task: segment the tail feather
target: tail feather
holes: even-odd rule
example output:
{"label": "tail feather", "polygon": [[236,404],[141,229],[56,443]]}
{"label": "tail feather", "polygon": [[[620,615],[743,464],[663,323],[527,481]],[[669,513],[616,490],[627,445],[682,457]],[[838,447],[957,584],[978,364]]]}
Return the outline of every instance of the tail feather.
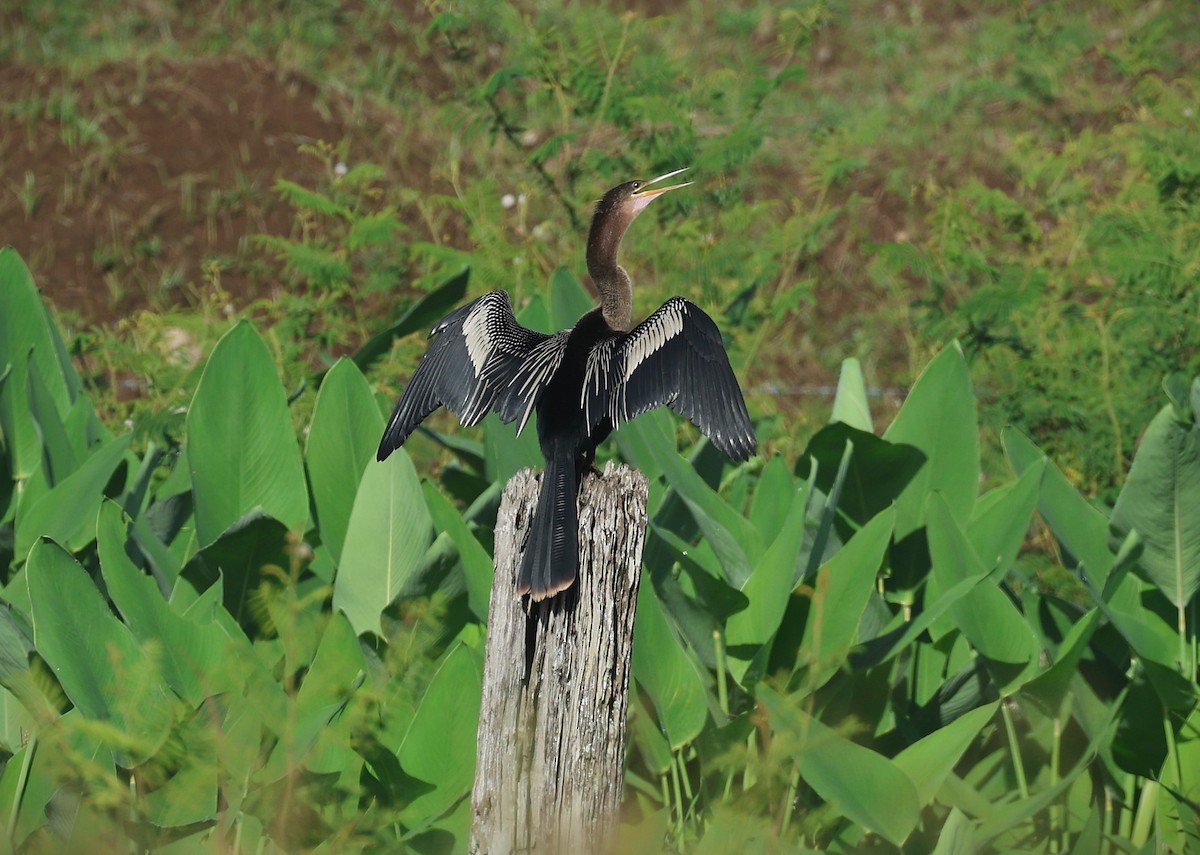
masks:
{"label": "tail feather", "polygon": [[572,458],[549,454],[543,476],[537,505],[522,558],[518,583],[518,594],[529,594],[535,602],[552,596],[570,587],[578,573],[578,531],[577,476]]}

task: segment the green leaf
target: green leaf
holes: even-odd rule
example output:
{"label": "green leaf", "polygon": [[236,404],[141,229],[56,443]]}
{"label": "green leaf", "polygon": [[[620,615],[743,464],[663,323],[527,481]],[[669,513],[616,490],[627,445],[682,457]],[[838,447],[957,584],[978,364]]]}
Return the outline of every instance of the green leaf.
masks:
{"label": "green leaf", "polygon": [[973,515],[966,528],[969,540],[986,568],[990,571],[1000,568],[1001,573],[1007,572],[1013,565],[1030,526],[1045,471],[1045,460],[1028,467],[1017,480],[990,491],[977,502]]}
{"label": "green leaf", "polygon": [[374,459],[384,424],[369,384],[352,361],[341,357],[328,373],[317,394],[305,450],[305,456],[321,540],[330,550],[335,562],[340,559],[354,501],[363,472]]}
{"label": "green leaf", "polygon": [[403,449],[398,449],[387,461],[369,465],[361,480],[350,518],[335,584],[333,607],[344,611],[358,634],[371,631],[381,636],[380,612],[405,591],[405,586],[419,568],[432,537],[431,521],[419,480],[411,461]]}
{"label": "green leaf", "polygon": [[[972,588],[968,593],[949,607],[948,614],[954,623],[977,651],[1001,667],[997,679],[1004,693],[1015,689],[1036,670],[1040,648],[1029,626],[1010,598],[989,578]],[[987,572],[961,528],[944,494],[936,493],[930,498],[928,513],[928,540],[933,567],[926,595],[932,598],[958,584]]]}
{"label": "green leaf", "polygon": [[324,215],[338,217],[348,220],[352,220],[352,213],[346,208],[338,204],[324,194],[310,190],[300,185],[285,179],[278,179],[273,188],[283,199],[293,206]]}
{"label": "green leaf", "polygon": [[788,515],[779,535],[741,588],[748,601],[747,607],[730,616],[725,630],[730,672],[739,682],[743,682],[760,650],[776,633],[784,616],[804,553],[805,527],[808,493],[804,488],[793,491]]}
{"label": "green leaf", "polygon": [[843,666],[850,650],[857,642],[859,625],[875,585],[892,533],[895,515],[890,509],[881,513],[865,526],[828,562],[818,571],[812,585],[812,601],[801,645],[801,658],[811,669],[805,683],[807,689],[814,690],[823,684]]}
{"label": "green leaf", "polygon": [[926,462],[926,455],[914,446],[893,443],[843,423],[834,423],[824,427],[811,437],[796,466],[797,476],[807,479],[812,476],[812,466],[816,466],[816,487],[826,495],[830,494],[848,442],[853,442],[853,453],[850,458],[837,509],[859,525],[864,524],[894,502],[911,482]]}
{"label": "green leaf", "polygon": [[1179,420],[1173,405],[1167,405],[1157,414],[1144,433],[1125,484],[1118,498],[1110,519],[1111,528],[1121,536],[1136,528],[1145,547],[1139,562],[1147,575],[1177,609],[1183,609],[1192,599],[1200,585],[1200,431],[1196,422]]}
{"label": "green leaf", "polygon": [[873,433],[873,423],[870,413],[864,378],[859,361],[852,357],[843,360],[836,393],[830,419],[831,423],[842,423],[849,427],[868,433]]}
{"label": "green leaf", "polygon": [[642,584],[639,590],[632,656],[632,672],[638,683],[649,695],[657,712],[659,722],[673,750],[695,739],[703,729],[708,715],[705,687],[698,664],[682,645],[677,633],[672,629],[652,584]]}
{"label": "green leaf", "polygon": [[125,551],[127,532],[121,508],[109,500],[100,509],[96,537],[103,576],[109,596],[125,620],[126,625],[140,644],[158,650],[161,669],[166,683],[194,708],[205,698],[223,691],[241,689],[221,665],[228,654],[227,638],[216,623],[199,624],[174,612],[168,604],[153,579],[134,566]]}
{"label": "green leaf", "polygon": [[0,427],[13,462],[12,476],[18,480],[29,477],[42,463],[42,442],[30,411],[27,381],[30,372],[36,373],[43,383],[49,399],[59,414],[67,414],[81,387],[81,382],[26,266],[13,247],[2,247],[0,251],[0,375],[8,374],[0,383]]}
{"label": "green leaf", "polygon": [[303,467],[283,388],[266,345],[248,322],[242,320],[220,339],[206,366],[187,414],[187,454],[192,477],[197,535],[202,546],[213,543],[223,532],[252,511],[259,510],[279,520],[290,530],[302,529],[308,516],[308,500]]}
{"label": "green leaf", "polygon": [[112,613],[83,568],[58,545],[42,539],[31,549],[25,575],[31,609],[35,649],[52,668],[63,689],[77,709],[88,718],[110,723],[124,735],[117,754],[119,764],[130,769],[155,753],[169,735],[176,706],[152,655]]}
{"label": "green leaf", "polygon": [[784,698],[768,687],[760,685],[758,695],[770,715],[773,732],[786,734],[797,742],[794,750],[801,777],[836,810],[852,822],[862,825],[897,846],[901,845],[915,827],[920,817],[920,802],[916,788],[908,776],[888,758],[846,739],[804,711],[789,698]]}
{"label": "green leaf", "polygon": [[924,370],[912,388],[900,411],[882,437],[889,442],[914,446],[927,457],[927,462],[915,475],[896,500],[897,513],[896,538],[901,540],[923,523],[927,496],[935,490],[943,493],[956,521],[962,526],[969,519],[979,487],[980,458],[975,400],[961,347],[955,342],[943,348]]}
{"label": "green leaf", "polygon": [[704,479],[690,462],[679,455],[675,448],[673,434],[669,433],[670,417],[663,410],[639,416],[632,424],[622,427],[622,431],[637,429],[644,433],[651,448],[656,449],[656,460],[662,467],[668,483],[686,504],[709,544],[720,560],[728,581],[737,589],[745,586],[762,551],[762,547],[751,523],[727,503]]}
{"label": "green leaf", "polygon": [[549,282],[549,307],[551,327],[556,330],[573,328],[581,317],[595,307],[595,302],[579,279],[566,267],[558,267],[552,273]]}
{"label": "green leaf", "polygon": [[991,703],[966,713],[947,725],[929,734],[902,750],[894,759],[896,766],[906,773],[916,786],[920,805],[924,806],[931,803],[948,775],[952,772],[962,756],[997,710],[997,703]]}
{"label": "green leaf", "polygon": [[400,748],[399,758],[405,772],[434,786],[432,791],[417,797],[408,805],[403,814],[408,824],[415,825],[441,816],[468,794],[474,778],[478,725],[482,688],[482,663],[478,653],[460,642],[450,650],[432,679]]}
{"label": "green leaf", "polygon": [[[1064,558],[1070,567],[1077,563],[1083,564],[1083,572],[1097,589],[1103,588],[1114,559],[1113,553],[1107,548],[1108,526],[1106,517],[1083,498],[1053,463],[1047,462],[1045,472],[1042,478],[1038,509],[1067,553]],[[1030,467],[1039,464],[1047,458],[1030,440],[1016,429],[1009,427],[1002,434],[1003,446],[1017,474],[1022,474]]]}
{"label": "green leaf", "polygon": [[345,616],[335,612],[330,618],[289,713],[291,722],[287,740],[278,741],[270,758],[256,778],[260,783],[270,783],[282,778],[301,763],[314,773],[336,773],[345,766],[352,750],[349,721],[341,718],[341,714],[366,678],[367,664],[355,633]]}
{"label": "green leaf", "polygon": [[482,623],[487,623],[490,597],[494,574],[492,558],[472,532],[463,517],[444,495],[432,483],[424,482],[423,492],[433,523],[438,531],[447,533],[457,549],[466,583],[469,608]]}
{"label": "green leaf", "polygon": [[45,494],[26,511],[23,505],[18,516],[16,530],[16,554],[25,555],[39,537],[47,537],[77,551],[91,542],[95,535],[94,526],[97,512],[104,497],[103,491],[116,469],[123,462],[132,434],[111,441],[93,452],[78,469]]}

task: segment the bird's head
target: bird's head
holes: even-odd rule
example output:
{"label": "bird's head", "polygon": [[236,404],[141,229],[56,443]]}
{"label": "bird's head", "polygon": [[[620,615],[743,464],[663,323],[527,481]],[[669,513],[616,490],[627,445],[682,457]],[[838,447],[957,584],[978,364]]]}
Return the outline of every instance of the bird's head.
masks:
{"label": "bird's head", "polygon": [[611,215],[616,215],[616,219],[623,222],[625,226],[656,198],[672,190],[690,185],[692,181],[662,187],[654,186],[689,169],[684,167],[649,180],[634,180],[623,183],[606,192],[597,205],[596,212],[596,219],[606,219]]}

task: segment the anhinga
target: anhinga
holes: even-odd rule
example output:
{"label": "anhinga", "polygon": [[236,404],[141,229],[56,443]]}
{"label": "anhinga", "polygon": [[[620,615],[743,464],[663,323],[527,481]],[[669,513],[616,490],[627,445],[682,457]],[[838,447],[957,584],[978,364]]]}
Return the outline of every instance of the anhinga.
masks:
{"label": "anhinga", "polygon": [[697,305],[681,297],[671,298],[638,326],[632,327],[632,283],[616,260],[621,239],[632,221],[654,198],[686,184],[650,189],[655,184],[684,171],[677,170],[649,181],[629,181],[609,190],[597,204],[587,241],[586,266],[599,294],[600,305],[582,316],[574,327],[548,336],[518,324],[507,292],[493,290],[444,318],[430,333],[435,338],[396,405],[376,455],[382,462],[440,404],[451,410],[463,425],[475,425],[491,410],[505,423],[518,421],[518,434],[536,410],[539,443],[546,462],[538,502],[521,563],[518,591],[540,601],[570,587],[578,572],[578,484],[593,463],[597,445],[623,422],[664,404],[692,421],[732,460],[746,460],[756,452],[756,436],[716,325]]}

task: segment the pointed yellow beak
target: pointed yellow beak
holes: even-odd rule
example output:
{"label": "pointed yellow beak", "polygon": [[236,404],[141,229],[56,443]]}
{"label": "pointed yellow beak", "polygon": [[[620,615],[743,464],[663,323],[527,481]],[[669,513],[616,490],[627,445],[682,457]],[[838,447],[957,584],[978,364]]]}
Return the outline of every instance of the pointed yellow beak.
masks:
{"label": "pointed yellow beak", "polygon": [[673,190],[688,186],[693,182],[687,182],[654,189],[653,185],[686,171],[690,167],[683,167],[650,180],[643,183],[641,187],[631,195],[635,213],[640,212],[655,198]]}

